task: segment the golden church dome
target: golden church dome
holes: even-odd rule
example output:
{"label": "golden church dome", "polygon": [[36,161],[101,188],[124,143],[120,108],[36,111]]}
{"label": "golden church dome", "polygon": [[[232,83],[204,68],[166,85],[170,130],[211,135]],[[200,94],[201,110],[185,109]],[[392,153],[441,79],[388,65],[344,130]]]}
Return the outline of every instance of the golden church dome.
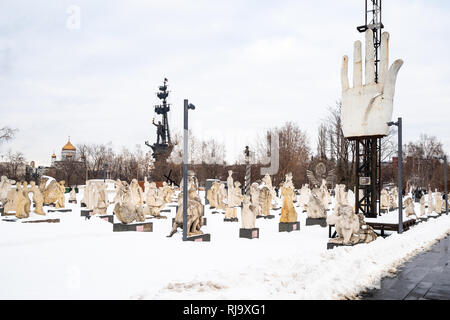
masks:
{"label": "golden church dome", "polygon": [[51,157],[54,158],[56,158],[56,155],[53,153]]}
{"label": "golden church dome", "polygon": [[77,149],[71,144],[70,139],[69,137],[69,141],[65,144],[67,145],[63,146],[62,150],[74,151]]}

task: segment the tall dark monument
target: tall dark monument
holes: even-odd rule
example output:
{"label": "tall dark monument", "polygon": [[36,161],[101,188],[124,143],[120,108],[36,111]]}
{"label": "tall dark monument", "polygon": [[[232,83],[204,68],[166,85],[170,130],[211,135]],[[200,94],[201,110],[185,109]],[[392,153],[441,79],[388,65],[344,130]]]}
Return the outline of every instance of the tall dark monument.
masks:
{"label": "tall dark monument", "polygon": [[153,117],[152,123],[156,128],[156,133],[157,135],[155,143],[151,144],[147,141],[144,143],[151,148],[153,152],[152,155],[155,160],[155,167],[152,176],[152,180],[160,181],[164,181],[164,175],[167,174],[167,161],[173,149],[173,144],[171,143],[168,119],[168,113],[170,110],[170,104],[167,103],[167,99],[169,95],[168,87],[167,85],[168,79],[164,77],[164,85],[159,86],[159,90],[157,93],[157,97],[161,100],[162,104],[154,106],[154,110],[157,115],[162,115],[162,120],[155,123],[155,119]]}

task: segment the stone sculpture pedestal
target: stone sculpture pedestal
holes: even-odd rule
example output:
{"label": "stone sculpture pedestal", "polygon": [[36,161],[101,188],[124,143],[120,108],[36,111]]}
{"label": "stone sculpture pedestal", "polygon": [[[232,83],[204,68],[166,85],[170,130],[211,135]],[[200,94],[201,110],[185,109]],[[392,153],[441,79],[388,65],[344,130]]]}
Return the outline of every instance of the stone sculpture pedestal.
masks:
{"label": "stone sculpture pedestal", "polygon": [[62,208],[60,209],[49,209],[48,212],[71,212],[72,210],[73,209]]}
{"label": "stone sculpture pedestal", "polygon": [[[207,218],[203,217],[203,222],[202,226],[206,226],[207,224]],[[175,220],[175,218],[172,218],[172,226],[174,224]]]}
{"label": "stone sculpture pedestal", "polygon": [[187,241],[200,242],[210,242],[210,238],[211,238],[210,234],[200,234],[202,235],[197,235],[189,237],[187,237]]}
{"label": "stone sculpture pedestal", "polygon": [[119,222],[120,223],[113,223],[113,232],[124,232],[128,231],[143,232],[152,232],[153,230],[153,223],[151,222],[141,222],[128,224],[124,224]]}
{"label": "stone sculpture pedestal", "polygon": [[273,215],[260,215],[256,217],[257,219],[261,218],[268,219],[272,219],[276,217]]}
{"label": "stone sculpture pedestal", "polygon": [[77,200],[70,200],[67,202],[76,204],[77,202]]}
{"label": "stone sculpture pedestal", "polygon": [[284,232],[299,231],[300,229],[300,222],[296,221],[298,222],[280,222],[279,225],[279,232]]}
{"label": "stone sculpture pedestal", "polygon": [[326,218],[306,218],[306,226],[319,225],[322,227],[327,227],[327,225]]}
{"label": "stone sculpture pedestal", "polygon": [[259,238],[259,228],[255,228],[249,229],[240,228],[239,231],[239,238],[253,239],[258,238]]}
{"label": "stone sculpture pedestal", "polygon": [[92,216],[92,214],[93,210],[85,210],[81,209],[80,211],[80,215],[84,217],[91,216]]}
{"label": "stone sculpture pedestal", "polygon": [[346,247],[344,246],[349,247],[356,245],[354,244],[342,244],[338,243],[328,242],[327,244],[327,248],[328,250],[333,249],[336,247]]}
{"label": "stone sculpture pedestal", "polygon": [[419,217],[419,219],[421,222],[425,222],[428,221],[428,217]]}

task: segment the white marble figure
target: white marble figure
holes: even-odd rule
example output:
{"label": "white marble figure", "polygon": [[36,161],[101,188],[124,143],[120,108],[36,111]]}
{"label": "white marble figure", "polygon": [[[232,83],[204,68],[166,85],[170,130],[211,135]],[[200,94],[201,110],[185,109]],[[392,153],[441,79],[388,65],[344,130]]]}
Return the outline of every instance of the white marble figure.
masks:
{"label": "white marble figure", "polygon": [[255,228],[255,225],[257,214],[258,216],[257,209],[251,202],[250,197],[251,196],[245,195],[243,201],[243,206],[241,214],[242,224],[242,228],[245,229],[251,229]]}
{"label": "white marble figure", "polygon": [[407,197],[404,201],[405,211],[406,217],[412,216],[416,216],[416,214],[414,208],[414,203],[411,197]]}
{"label": "white marble figure", "polygon": [[307,207],[307,214],[308,218],[312,218],[316,219],[321,218],[326,218],[327,214],[323,203],[323,196],[321,190],[318,188],[313,188]]}
{"label": "white marble figure", "polygon": [[442,207],[443,203],[442,194],[441,192],[435,192],[434,195],[434,199],[435,199],[434,203],[435,203],[434,207],[434,211],[439,214],[442,213]]}
{"label": "white marble figure", "polygon": [[426,196],[427,195],[423,194],[420,200],[420,216],[425,216],[426,214],[426,209],[425,204],[426,200]]}
{"label": "white marble figure", "polygon": [[428,191],[428,214],[432,214],[433,210],[434,212],[434,207],[433,203],[432,194],[431,188],[429,188]]}
{"label": "white marble figure", "polygon": [[375,69],[373,49],[373,30],[367,29],[365,36],[365,84],[363,84],[362,59],[361,41],[356,41],[354,45],[353,78],[353,87],[350,87],[348,73],[348,57],[344,55],[341,72],[342,98],[341,120],[344,138],[368,136],[386,136],[389,128],[387,124],[391,120],[393,111],[393,102],[397,75],[404,62],[400,59],[396,60],[389,69],[389,33],[383,32],[381,36],[380,58],[378,83],[375,82]]}
{"label": "white marble figure", "polygon": [[106,188],[106,184],[104,183],[97,183],[92,186],[93,200],[93,206],[92,210],[93,210],[92,214],[105,215],[107,211],[108,203],[109,205],[108,200]]}
{"label": "white marble figure", "polygon": [[143,191],[141,187],[139,185],[137,179],[132,179],[131,183],[130,184],[130,201],[131,201],[136,205],[143,205]]}
{"label": "white marble figure", "polygon": [[381,191],[380,198],[380,209],[383,210],[389,210],[391,206],[391,204],[390,197],[388,192],[384,187]]}
{"label": "white marble figure", "polygon": [[299,207],[301,207],[305,212],[307,209],[307,205],[310,199],[311,193],[311,191],[308,184],[304,184],[300,190],[299,200],[298,203]]}
{"label": "white marble figure", "polygon": [[150,188],[150,183],[147,178],[148,177],[144,177],[144,184],[143,197],[143,201],[146,202],[148,189]]}
{"label": "white marble figure", "polygon": [[76,195],[75,188],[72,188],[70,192],[69,193],[69,201],[76,201],[77,199],[76,200]]}
{"label": "white marble figure", "polygon": [[279,207],[277,195],[273,186],[271,178],[269,174],[267,174],[263,177],[262,181],[265,186],[269,189],[271,196],[271,203],[272,209],[275,209]]}
{"label": "white marble figure", "polygon": [[258,183],[254,182],[255,183],[252,183],[250,187],[251,205],[252,205],[257,216],[262,215],[262,209],[260,201],[260,192]]}
{"label": "white marble figure", "polygon": [[232,174],[233,172],[234,171],[230,170],[228,172],[229,175],[227,179],[227,203],[229,207],[234,207],[233,198],[233,188],[234,186]]}

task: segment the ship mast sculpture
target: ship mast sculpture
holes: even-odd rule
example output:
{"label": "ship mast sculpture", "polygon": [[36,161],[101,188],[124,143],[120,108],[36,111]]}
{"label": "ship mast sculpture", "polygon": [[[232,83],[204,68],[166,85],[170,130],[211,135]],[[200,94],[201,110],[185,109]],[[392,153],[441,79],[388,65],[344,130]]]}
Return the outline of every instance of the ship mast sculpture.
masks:
{"label": "ship mast sculpture", "polygon": [[153,117],[152,124],[156,126],[157,136],[157,142],[151,145],[147,140],[145,144],[150,147],[153,151],[152,157],[155,159],[155,171],[153,175],[155,180],[162,180],[164,174],[167,168],[167,161],[173,149],[173,144],[171,143],[169,126],[168,119],[168,113],[170,110],[170,104],[167,103],[167,99],[169,95],[168,87],[167,85],[168,79],[164,77],[164,84],[159,87],[159,91],[157,92],[157,96],[163,103],[154,107],[155,113],[162,116],[162,122],[155,123],[155,119]]}

